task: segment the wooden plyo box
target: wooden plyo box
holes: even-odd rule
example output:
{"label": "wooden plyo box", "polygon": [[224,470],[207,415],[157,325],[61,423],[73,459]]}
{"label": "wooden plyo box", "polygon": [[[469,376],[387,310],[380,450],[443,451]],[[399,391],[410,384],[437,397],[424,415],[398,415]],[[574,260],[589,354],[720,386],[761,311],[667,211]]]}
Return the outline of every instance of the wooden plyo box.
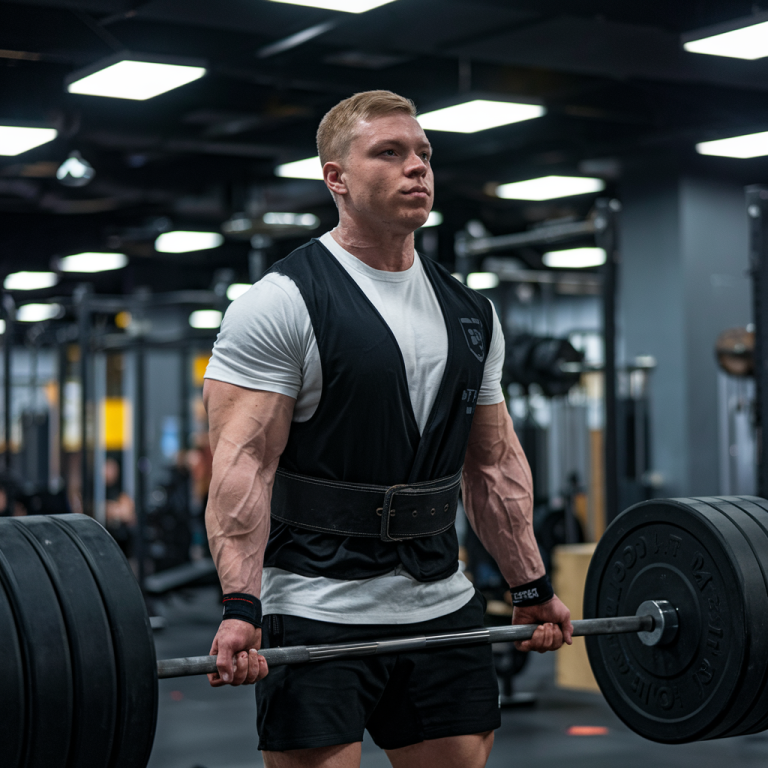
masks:
{"label": "wooden plyo box", "polygon": [[[570,608],[572,620],[583,618],[582,611],[585,581],[588,569],[596,544],[590,543],[558,546],[553,551],[553,586],[557,595]],[[556,685],[569,689],[600,692],[591,670],[586,652],[585,637],[575,637],[572,646],[564,646],[556,653]]]}

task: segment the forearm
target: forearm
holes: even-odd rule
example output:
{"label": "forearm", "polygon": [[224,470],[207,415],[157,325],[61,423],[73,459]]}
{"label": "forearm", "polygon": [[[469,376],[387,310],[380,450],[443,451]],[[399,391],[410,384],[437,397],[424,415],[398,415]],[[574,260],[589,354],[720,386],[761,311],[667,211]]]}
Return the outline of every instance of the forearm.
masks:
{"label": "forearm", "polygon": [[240,592],[260,597],[264,554],[269,534],[271,493],[278,462],[287,441],[295,400],[286,396],[274,393],[245,390],[224,383],[206,381],[204,396],[209,417],[211,447],[213,455],[212,476],[206,513],[206,524],[210,546],[224,593]]}
{"label": "forearm", "polygon": [[530,468],[505,407],[501,403],[499,408],[485,407],[477,410],[466,458],[462,485],[464,506],[471,524],[484,546],[497,563],[507,583],[513,586],[525,584],[544,576],[545,570],[533,532],[533,492]]}
{"label": "forearm", "polygon": [[211,552],[216,566],[224,594],[236,592],[260,596],[264,554],[269,534],[271,489],[274,477],[274,467],[267,467],[234,445],[220,443],[214,456],[213,475],[206,512],[206,525]]}

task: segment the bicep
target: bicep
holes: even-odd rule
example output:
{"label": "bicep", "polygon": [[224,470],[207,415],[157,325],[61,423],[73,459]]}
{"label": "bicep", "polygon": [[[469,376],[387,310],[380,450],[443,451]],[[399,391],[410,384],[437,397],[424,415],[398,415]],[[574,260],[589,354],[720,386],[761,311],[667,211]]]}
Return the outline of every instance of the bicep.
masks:
{"label": "bicep", "polygon": [[477,401],[479,405],[495,405],[504,400],[503,390],[501,384],[502,373],[505,355],[505,343],[503,330],[495,308],[493,308],[493,324],[491,341],[484,369],[483,379]]}
{"label": "bicep", "polygon": [[296,398],[279,393],[261,390],[254,390],[211,379],[205,379],[203,397],[209,420],[210,443],[215,459],[217,451],[222,445],[251,456],[265,465],[278,460],[287,442]]}

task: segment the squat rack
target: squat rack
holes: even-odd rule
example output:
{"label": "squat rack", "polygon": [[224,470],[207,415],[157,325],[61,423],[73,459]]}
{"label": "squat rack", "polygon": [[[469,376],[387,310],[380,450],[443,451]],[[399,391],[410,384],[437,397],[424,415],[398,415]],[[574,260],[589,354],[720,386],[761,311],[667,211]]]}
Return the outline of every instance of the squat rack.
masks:
{"label": "squat rack", "polygon": [[[616,327],[618,266],[618,218],[622,207],[617,199],[599,198],[592,213],[586,220],[545,225],[525,232],[476,238],[466,231],[457,232],[455,243],[456,270],[465,276],[472,271],[471,267],[479,256],[531,246],[556,244],[586,237],[593,237],[597,246],[606,251],[606,263],[601,267],[605,394],[605,430],[604,447],[606,524],[610,523],[619,512],[617,421],[617,372]],[[522,270],[501,276],[511,280],[516,273],[522,281],[530,279],[530,273]],[[570,279],[578,281],[585,278],[581,275],[575,275]]]}
{"label": "squat rack", "polygon": [[[181,352],[180,378],[179,449],[189,449],[190,417],[188,403],[190,372],[190,351],[201,341],[210,337],[211,333],[185,331],[168,338],[153,337],[151,329],[144,319],[148,310],[176,306],[193,309],[197,307],[214,308],[223,311],[230,302],[216,291],[192,290],[154,294],[142,291],[126,296],[95,295],[91,284],[81,284],[71,297],[49,298],[40,302],[60,305],[74,313],[76,322],[59,328],[54,338],[60,349],[58,359],[59,413],[59,450],[63,451],[64,390],[67,377],[66,344],[76,343],[80,351],[78,363],[79,393],[80,471],[82,510],[92,515],[96,513],[94,506],[99,467],[89,465],[90,452],[97,453],[96,439],[89,446],[89,408],[95,397],[96,354],[111,352],[131,352],[134,357],[131,386],[133,455],[131,465],[124,470],[131,473],[137,527],[136,554],[139,570],[139,583],[144,586],[146,550],[143,534],[146,523],[149,461],[146,428],[146,353],[154,349],[175,349]],[[3,417],[5,441],[3,453],[3,467],[9,474],[12,470],[11,432],[12,426],[12,355],[15,325],[15,307],[11,295],[3,291],[0,311],[6,324],[3,340]],[[126,310],[137,320],[134,333],[105,333],[95,328],[94,320],[100,315],[114,315]]]}

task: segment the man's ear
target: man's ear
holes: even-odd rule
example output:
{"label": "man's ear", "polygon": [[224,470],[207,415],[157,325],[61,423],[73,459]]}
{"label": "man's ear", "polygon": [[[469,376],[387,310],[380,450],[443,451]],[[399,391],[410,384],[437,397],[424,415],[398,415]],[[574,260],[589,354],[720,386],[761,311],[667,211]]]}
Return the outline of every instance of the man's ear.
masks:
{"label": "man's ear", "polygon": [[340,164],[331,161],[324,164],[323,169],[323,176],[326,184],[332,194],[345,194],[348,192],[343,176],[343,170]]}

